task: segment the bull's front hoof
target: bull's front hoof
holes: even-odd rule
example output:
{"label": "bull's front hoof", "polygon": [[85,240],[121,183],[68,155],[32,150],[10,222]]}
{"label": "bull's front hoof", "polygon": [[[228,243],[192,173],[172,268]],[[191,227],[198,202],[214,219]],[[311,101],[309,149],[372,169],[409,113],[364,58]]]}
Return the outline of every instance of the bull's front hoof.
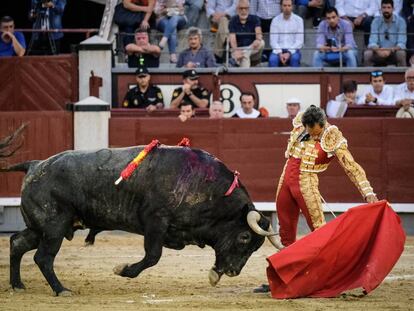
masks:
{"label": "bull's front hoof", "polygon": [[85,241],[84,246],[85,247],[89,247],[94,245],[94,243],[90,241]]}
{"label": "bull's front hoof", "polygon": [[25,291],[25,289],[24,285],[21,287],[12,287],[13,291],[17,293],[21,293]]}
{"label": "bull's front hoof", "polygon": [[218,274],[215,270],[211,269],[210,268],[209,275],[209,281],[211,285],[212,286],[216,286],[219,281],[221,277],[222,276]]}
{"label": "bull's front hoof", "polygon": [[67,289],[64,290],[59,293],[57,293],[57,296],[62,297],[71,297],[72,295],[72,291],[71,291]]}
{"label": "bull's front hoof", "polygon": [[130,265],[126,264],[120,264],[113,268],[113,270],[114,274],[122,276],[124,276],[123,273],[124,269],[128,267]]}

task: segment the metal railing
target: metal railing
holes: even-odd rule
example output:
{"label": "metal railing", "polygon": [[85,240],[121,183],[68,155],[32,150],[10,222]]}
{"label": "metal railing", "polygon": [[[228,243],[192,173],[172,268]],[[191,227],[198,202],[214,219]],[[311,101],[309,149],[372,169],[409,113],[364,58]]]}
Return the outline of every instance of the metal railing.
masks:
{"label": "metal railing", "polygon": [[[312,67],[312,59],[315,51],[319,50],[316,46],[316,38],[320,32],[314,29],[306,29],[304,33],[304,46],[300,49],[302,56],[303,64],[302,62],[301,67]],[[363,52],[366,48],[364,41],[365,32],[359,31],[354,31],[353,33],[354,39],[357,45],[355,48],[359,65],[358,67],[362,67],[362,58]],[[133,34],[123,33],[118,33],[116,41],[116,55],[120,55],[120,61],[122,62],[126,60],[122,37],[125,35],[133,36]],[[203,36],[203,42],[206,47],[213,51],[213,44],[216,34],[204,29],[202,30]],[[177,32],[178,41],[177,54],[188,47],[184,29]],[[224,55],[224,65],[229,66],[229,62],[231,55],[231,51],[229,43],[228,39],[222,51]],[[264,33],[263,37],[266,43],[263,52],[269,55],[273,50],[270,46],[270,37],[271,33]],[[150,34],[151,40],[150,40],[153,44],[157,44],[162,37],[162,33],[154,30],[152,30]],[[339,62],[335,65],[340,68],[344,67],[343,53],[339,53]],[[162,52],[161,59],[167,59],[167,55],[169,52],[167,47]],[[411,54],[414,50],[406,48],[406,52]],[[388,35],[398,35],[398,33],[388,33]],[[414,33],[407,33],[407,36],[414,35]],[[285,36],[287,33],[283,33]]]}

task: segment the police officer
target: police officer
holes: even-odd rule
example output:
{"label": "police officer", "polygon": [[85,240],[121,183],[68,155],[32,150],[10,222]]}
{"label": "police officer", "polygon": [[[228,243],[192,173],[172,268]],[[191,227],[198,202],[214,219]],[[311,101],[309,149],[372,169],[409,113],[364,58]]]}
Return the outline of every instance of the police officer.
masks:
{"label": "police officer", "polygon": [[175,89],[172,96],[171,108],[178,108],[180,104],[183,100],[192,104],[193,108],[205,108],[209,106],[209,99],[210,95],[209,91],[200,85],[198,80],[199,76],[194,69],[190,69],[183,72],[183,86]]}
{"label": "police officer", "polygon": [[160,88],[154,85],[150,84],[150,75],[146,67],[139,67],[136,71],[136,76],[137,86],[129,90],[125,96],[122,106],[122,108],[145,108],[149,112],[153,111],[157,109],[162,109],[164,106],[163,96]]}

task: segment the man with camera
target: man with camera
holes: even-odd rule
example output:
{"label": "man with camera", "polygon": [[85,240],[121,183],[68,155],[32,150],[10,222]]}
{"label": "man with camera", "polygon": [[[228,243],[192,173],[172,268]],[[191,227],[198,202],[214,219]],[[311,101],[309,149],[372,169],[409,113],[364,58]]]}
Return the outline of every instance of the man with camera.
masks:
{"label": "man with camera", "polygon": [[15,32],[14,29],[15,27],[13,18],[9,16],[5,16],[0,19],[0,56],[24,56],[25,52],[26,45],[24,35],[20,32]]}
{"label": "man with camera", "polygon": [[58,30],[62,29],[62,18],[66,4],[66,0],[31,0],[31,9],[29,17],[33,22],[33,29],[38,30],[45,30],[45,32],[34,32],[29,45],[28,54],[35,54],[39,55],[48,54],[59,54],[60,50],[60,41],[63,36],[63,33],[58,31],[48,32],[48,30]]}
{"label": "man with camera", "polygon": [[319,24],[317,35],[316,43],[318,50],[314,52],[313,61],[313,67],[322,67],[325,63],[332,66],[338,66],[343,62],[346,67],[357,67],[356,45],[353,34],[351,23],[346,20],[339,18],[338,12],[336,8],[332,7],[326,10],[325,15],[326,19]]}

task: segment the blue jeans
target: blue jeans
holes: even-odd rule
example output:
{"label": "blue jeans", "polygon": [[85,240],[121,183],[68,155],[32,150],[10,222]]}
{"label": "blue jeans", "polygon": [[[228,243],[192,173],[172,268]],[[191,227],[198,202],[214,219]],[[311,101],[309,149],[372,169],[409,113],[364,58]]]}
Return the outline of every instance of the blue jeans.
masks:
{"label": "blue jeans", "polygon": [[[291,54],[290,58],[288,62],[287,66],[296,67],[300,67],[301,54],[299,50],[298,49],[295,53]],[[270,55],[268,65],[268,67],[279,67],[283,65],[280,62],[280,60],[279,55],[272,52]]]}
{"label": "blue jeans", "polygon": [[197,25],[199,18],[200,12],[203,8],[204,0],[186,0],[185,3],[185,15],[187,16],[188,22],[188,26],[197,26]]}
{"label": "blue jeans", "polygon": [[[356,51],[354,50],[349,50],[347,51],[342,53],[343,63],[346,67],[357,67],[357,58]],[[331,63],[327,62],[325,57],[325,53],[319,51],[315,51],[313,57],[313,67],[323,67],[325,62],[326,63],[330,65],[338,66],[340,62],[335,62]]]}
{"label": "blue jeans", "polygon": [[185,17],[181,15],[173,15],[175,16],[168,17],[164,17],[160,20],[159,21],[157,25],[157,29],[162,32],[163,32],[163,36],[168,38],[168,46],[170,54],[175,53],[176,53],[177,41],[177,31],[184,28],[186,25],[187,21]]}

